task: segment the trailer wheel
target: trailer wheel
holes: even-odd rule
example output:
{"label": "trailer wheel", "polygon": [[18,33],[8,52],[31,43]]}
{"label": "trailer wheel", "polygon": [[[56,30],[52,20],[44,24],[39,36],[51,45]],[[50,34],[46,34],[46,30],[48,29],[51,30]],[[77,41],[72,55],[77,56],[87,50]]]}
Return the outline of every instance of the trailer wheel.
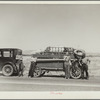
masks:
{"label": "trailer wheel", "polygon": [[78,67],[74,67],[76,68],[71,67],[70,72],[70,74],[71,78],[76,79],[82,78],[81,77],[81,69]]}
{"label": "trailer wheel", "polygon": [[42,73],[41,68],[36,66],[36,68],[35,68],[33,73],[34,77],[39,77],[41,74]]}
{"label": "trailer wheel", "polygon": [[8,64],[7,64],[3,66],[2,71],[3,75],[6,76],[11,76],[13,74],[14,70],[12,65]]}

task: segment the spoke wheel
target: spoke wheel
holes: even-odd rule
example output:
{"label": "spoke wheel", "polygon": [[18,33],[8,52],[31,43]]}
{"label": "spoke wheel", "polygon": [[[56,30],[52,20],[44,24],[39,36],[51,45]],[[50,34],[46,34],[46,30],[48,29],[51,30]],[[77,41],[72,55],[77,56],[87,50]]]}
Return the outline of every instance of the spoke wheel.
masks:
{"label": "spoke wheel", "polygon": [[41,71],[42,72],[40,67],[36,67],[33,73],[34,77],[39,77],[41,75]]}
{"label": "spoke wheel", "polygon": [[72,68],[71,67],[70,74],[71,78],[75,79],[79,79],[81,76],[81,69],[78,67],[74,68],[76,69]]}
{"label": "spoke wheel", "polygon": [[3,75],[6,76],[11,76],[12,75],[14,70],[13,71],[13,66],[9,64],[7,64],[3,66],[2,71]]}
{"label": "spoke wheel", "polygon": [[71,68],[70,70],[70,74],[71,78],[75,79],[79,79],[81,76],[81,70],[78,63],[76,61]]}

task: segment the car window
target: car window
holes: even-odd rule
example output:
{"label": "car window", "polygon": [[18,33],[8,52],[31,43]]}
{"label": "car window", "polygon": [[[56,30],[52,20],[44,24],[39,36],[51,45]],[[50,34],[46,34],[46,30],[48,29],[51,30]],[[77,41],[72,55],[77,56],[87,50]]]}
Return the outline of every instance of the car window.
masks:
{"label": "car window", "polygon": [[11,51],[3,51],[3,57],[12,57],[13,56],[13,52]]}

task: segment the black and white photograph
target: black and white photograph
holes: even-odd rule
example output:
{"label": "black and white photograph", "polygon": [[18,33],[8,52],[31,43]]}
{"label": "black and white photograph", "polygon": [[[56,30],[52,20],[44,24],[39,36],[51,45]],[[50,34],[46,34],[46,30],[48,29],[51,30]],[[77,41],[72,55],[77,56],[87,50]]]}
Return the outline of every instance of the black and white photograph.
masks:
{"label": "black and white photograph", "polygon": [[[41,98],[45,98],[46,94],[50,96],[47,98],[54,99],[56,95],[56,97],[60,98],[67,98],[67,96],[71,96],[71,98],[77,97],[80,95],[72,95],[71,92],[75,93],[77,92],[82,93],[80,92],[88,93],[80,97],[83,98],[89,98],[88,94],[92,93],[90,99],[93,95],[92,91],[93,92],[98,93],[100,90],[100,4],[86,4],[68,3],[70,4],[65,3],[57,4],[52,2],[51,4],[43,2],[39,4],[37,3],[18,3],[0,3],[0,89],[1,97],[4,97],[3,93],[7,92],[8,94],[13,92],[14,93],[22,93],[26,96],[25,92],[32,93],[41,93],[37,97],[38,99],[40,95],[44,97]],[[4,96],[7,98],[11,98],[12,95],[9,97],[9,95]],[[68,93],[66,96],[66,91]],[[20,94],[19,98],[22,96]],[[33,96],[32,98],[37,98]]]}

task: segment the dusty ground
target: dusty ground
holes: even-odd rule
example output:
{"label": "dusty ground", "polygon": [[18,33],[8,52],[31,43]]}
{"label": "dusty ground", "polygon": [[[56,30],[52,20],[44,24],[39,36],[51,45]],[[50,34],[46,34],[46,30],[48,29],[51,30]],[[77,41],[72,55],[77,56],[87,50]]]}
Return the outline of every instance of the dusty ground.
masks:
{"label": "dusty ground", "polygon": [[30,77],[28,78],[27,76],[21,77],[11,76],[13,77],[7,77],[0,75],[0,91],[100,91],[100,78],[98,77],[90,77],[90,79],[89,80],[75,79],[64,79],[66,78],[59,76],[61,77],[56,76],[52,75],[54,76],[45,76],[37,78],[30,78]]}

